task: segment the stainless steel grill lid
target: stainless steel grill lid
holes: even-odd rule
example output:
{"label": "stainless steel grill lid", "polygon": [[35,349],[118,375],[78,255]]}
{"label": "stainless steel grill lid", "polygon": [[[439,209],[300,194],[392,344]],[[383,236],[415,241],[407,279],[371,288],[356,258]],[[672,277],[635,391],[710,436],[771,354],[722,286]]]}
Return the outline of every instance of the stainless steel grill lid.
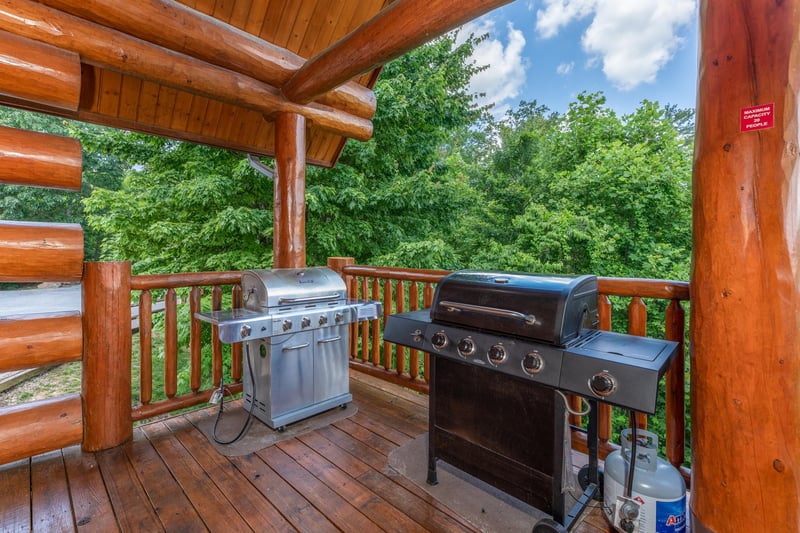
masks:
{"label": "stainless steel grill lid", "polygon": [[312,268],[290,268],[266,270],[248,270],[244,272],[242,277],[243,299],[245,308],[256,311],[316,303],[337,302],[345,300],[346,296],[346,287],[342,278],[331,269],[324,267]]}
{"label": "stainless steel grill lid", "polygon": [[597,277],[592,275],[570,276],[465,270],[453,273],[443,278],[437,287],[431,312],[431,319],[438,323],[444,323],[517,336],[559,346],[564,345],[580,336],[581,328],[595,328],[598,322],[597,299]]}

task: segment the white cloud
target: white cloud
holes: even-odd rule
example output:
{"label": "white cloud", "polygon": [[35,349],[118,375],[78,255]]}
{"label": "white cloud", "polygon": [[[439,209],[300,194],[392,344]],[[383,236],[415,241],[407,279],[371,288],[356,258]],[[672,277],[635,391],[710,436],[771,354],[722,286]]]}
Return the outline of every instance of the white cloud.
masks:
{"label": "white cloud", "polygon": [[556,70],[556,72],[560,75],[564,75],[568,74],[573,70],[574,66],[574,62],[570,62],[568,63],[563,63],[559,64]]}
{"label": "white cloud", "polygon": [[581,38],[582,47],[590,56],[589,64],[601,59],[603,71],[609,81],[622,90],[632,89],[642,83],[654,82],[659,71],[673,56],[683,42],[677,33],[679,29],[692,21],[695,11],[695,0],[672,0],[668,2],[661,0],[544,0],[544,9],[537,10],[536,28],[540,37],[549,38],[557,35],[561,28],[572,22],[593,15],[592,21]]}
{"label": "white cloud", "polygon": [[473,51],[472,58],[477,66],[487,66],[489,67],[473,76],[470,86],[471,91],[480,95],[478,100],[481,105],[493,103],[492,113],[497,117],[502,116],[509,107],[509,101],[515,98],[519,95],[526,78],[526,66],[522,54],[526,42],[522,32],[514,28],[513,23],[508,23],[507,28],[508,41],[506,45],[498,36],[494,20],[487,18],[465,24],[459,35],[466,37],[472,33],[478,36],[488,33],[489,37],[478,44]]}

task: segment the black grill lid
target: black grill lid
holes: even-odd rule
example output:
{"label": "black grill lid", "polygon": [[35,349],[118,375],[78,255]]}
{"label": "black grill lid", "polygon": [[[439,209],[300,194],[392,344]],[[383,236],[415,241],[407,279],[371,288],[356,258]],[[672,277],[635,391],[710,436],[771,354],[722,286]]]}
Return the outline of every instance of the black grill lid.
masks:
{"label": "black grill lid", "polygon": [[579,336],[582,327],[596,327],[598,322],[597,301],[597,278],[592,275],[570,276],[488,271],[462,270],[444,277],[437,286],[431,311],[431,319],[436,322],[513,335],[554,345],[562,346]]}

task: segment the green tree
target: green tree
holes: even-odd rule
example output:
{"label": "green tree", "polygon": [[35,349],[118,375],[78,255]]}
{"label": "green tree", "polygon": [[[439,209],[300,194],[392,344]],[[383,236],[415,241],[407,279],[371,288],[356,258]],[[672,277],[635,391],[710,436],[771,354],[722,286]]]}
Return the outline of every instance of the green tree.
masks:
{"label": "green tree", "polygon": [[[102,155],[87,149],[84,144],[82,183],[80,192],[24,186],[0,185],[0,219],[24,221],[71,223],[81,224],[84,229],[85,250],[84,254],[87,261],[99,259],[100,243],[104,237],[102,233],[86,225],[82,199],[89,196],[93,187],[98,186],[113,190],[119,187],[122,176],[122,169],[119,159],[110,154]],[[107,130],[98,126],[70,121],[56,117],[10,108],[0,107],[0,122],[3,126],[56,135],[75,137],[82,141],[101,134]]]}
{"label": "green tree", "polygon": [[97,145],[98,149],[115,151],[124,160],[128,168],[120,191],[97,188],[86,202],[89,224],[112,236],[103,243],[102,258],[132,260],[134,272],[171,272],[237,269],[271,266],[272,202],[272,183],[249,167],[243,155],[228,151],[155,137],[118,131],[108,133]]}

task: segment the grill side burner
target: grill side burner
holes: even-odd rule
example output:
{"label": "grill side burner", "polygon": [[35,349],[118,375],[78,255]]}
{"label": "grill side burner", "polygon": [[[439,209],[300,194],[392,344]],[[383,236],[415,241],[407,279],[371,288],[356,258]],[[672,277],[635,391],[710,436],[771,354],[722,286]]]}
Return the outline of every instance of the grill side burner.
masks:
{"label": "grill side burner", "polygon": [[220,340],[227,343],[244,341],[245,354],[243,384],[243,406],[269,426],[278,429],[297,421],[352,401],[349,391],[349,323],[376,318],[382,313],[380,302],[347,300],[345,282],[333,271],[324,267],[299,269],[250,270],[243,273],[242,282],[244,309],[196,314],[198,318],[218,325]]}

